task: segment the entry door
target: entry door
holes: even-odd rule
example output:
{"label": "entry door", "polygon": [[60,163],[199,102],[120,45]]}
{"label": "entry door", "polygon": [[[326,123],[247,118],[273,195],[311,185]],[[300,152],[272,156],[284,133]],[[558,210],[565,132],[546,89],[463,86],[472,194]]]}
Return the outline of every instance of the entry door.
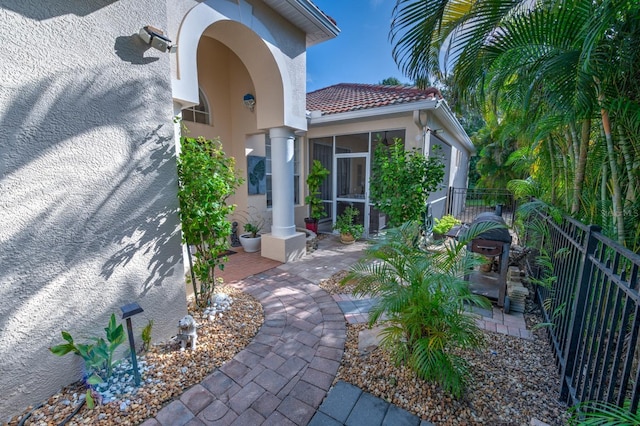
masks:
{"label": "entry door", "polygon": [[335,218],[343,212],[348,206],[352,206],[359,210],[360,214],[356,219],[357,223],[363,225],[365,229],[365,235],[368,235],[369,231],[368,189],[369,175],[369,157],[368,153],[355,153],[351,154],[336,154],[334,166],[335,171],[333,180],[335,199],[333,207],[333,223],[335,223]]}

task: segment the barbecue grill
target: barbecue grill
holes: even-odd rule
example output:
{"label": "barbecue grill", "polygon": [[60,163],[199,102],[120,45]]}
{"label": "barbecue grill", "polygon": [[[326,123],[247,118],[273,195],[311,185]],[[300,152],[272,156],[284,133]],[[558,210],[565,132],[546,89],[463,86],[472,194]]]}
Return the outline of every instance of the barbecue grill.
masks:
{"label": "barbecue grill", "polygon": [[496,272],[492,271],[486,272],[474,271],[465,277],[470,283],[471,291],[476,294],[480,294],[492,299],[497,300],[497,305],[502,308],[505,313],[509,312],[510,303],[506,295],[507,279],[507,275],[509,264],[509,252],[512,239],[505,222],[501,216],[491,212],[478,214],[471,225],[486,222],[494,222],[503,225],[503,227],[492,229],[484,232],[470,242],[468,248],[473,252],[492,258],[498,257],[498,267]]}

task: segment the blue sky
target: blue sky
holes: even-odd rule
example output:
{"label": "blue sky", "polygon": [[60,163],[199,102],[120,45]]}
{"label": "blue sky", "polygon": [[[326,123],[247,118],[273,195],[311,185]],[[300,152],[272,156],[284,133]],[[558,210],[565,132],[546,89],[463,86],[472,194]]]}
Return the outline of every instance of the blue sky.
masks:
{"label": "blue sky", "polygon": [[325,87],[340,83],[357,83],[376,84],[388,77],[395,77],[403,83],[410,82],[398,69],[391,55],[392,48],[388,38],[392,10],[396,2],[395,0],[312,0],[318,7],[336,21],[341,32],[335,39],[310,47],[307,52],[307,92],[311,92]]}

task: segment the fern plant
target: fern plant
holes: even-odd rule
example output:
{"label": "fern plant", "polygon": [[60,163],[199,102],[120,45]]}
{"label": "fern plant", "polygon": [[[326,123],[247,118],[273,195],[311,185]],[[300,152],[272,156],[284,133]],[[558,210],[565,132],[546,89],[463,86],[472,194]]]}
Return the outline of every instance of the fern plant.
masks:
{"label": "fern plant", "polygon": [[481,223],[473,225],[458,241],[450,240],[445,242],[438,251],[424,251],[420,249],[420,226],[418,222],[407,222],[398,228],[390,230],[367,250],[365,257],[351,268],[343,283],[354,280],[356,284],[354,294],[375,297],[378,301],[370,313],[369,326],[379,322],[383,325],[381,345],[390,353],[397,364],[404,363],[414,370],[419,378],[437,383],[457,398],[461,396],[470,378],[468,363],[453,350],[459,348],[477,348],[483,344],[483,336],[476,324],[474,318],[466,312],[469,305],[489,307],[488,299],[472,293],[463,277],[469,269],[482,263],[478,255],[466,250],[466,244],[483,232],[501,226],[496,223]]}

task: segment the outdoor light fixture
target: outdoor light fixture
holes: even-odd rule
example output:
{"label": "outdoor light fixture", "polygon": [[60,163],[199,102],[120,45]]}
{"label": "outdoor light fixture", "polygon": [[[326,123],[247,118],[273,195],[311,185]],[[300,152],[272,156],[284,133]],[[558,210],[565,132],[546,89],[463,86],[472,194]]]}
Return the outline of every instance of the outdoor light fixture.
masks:
{"label": "outdoor light fixture", "polygon": [[243,100],[245,106],[251,111],[253,111],[256,103],[255,97],[252,94],[248,93],[244,95]]}
{"label": "outdoor light fixture", "polygon": [[143,41],[147,44],[162,52],[176,53],[177,49],[177,45],[171,45],[172,41],[164,35],[163,31],[151,26],[146,26],[141,28],[138,34]]}
{"label": "outdoor light fixture", "polygon": [[143,310],[138,303],[134,302],[121,307],[122,315],[122,319],[126,319],[127,330],[130,347],[132,364],[133,372],[136,386],[140,386],[140,375],[138,370],[135,345],[132,326],[131,319],[132,316],[137,314],[143,312]]}

